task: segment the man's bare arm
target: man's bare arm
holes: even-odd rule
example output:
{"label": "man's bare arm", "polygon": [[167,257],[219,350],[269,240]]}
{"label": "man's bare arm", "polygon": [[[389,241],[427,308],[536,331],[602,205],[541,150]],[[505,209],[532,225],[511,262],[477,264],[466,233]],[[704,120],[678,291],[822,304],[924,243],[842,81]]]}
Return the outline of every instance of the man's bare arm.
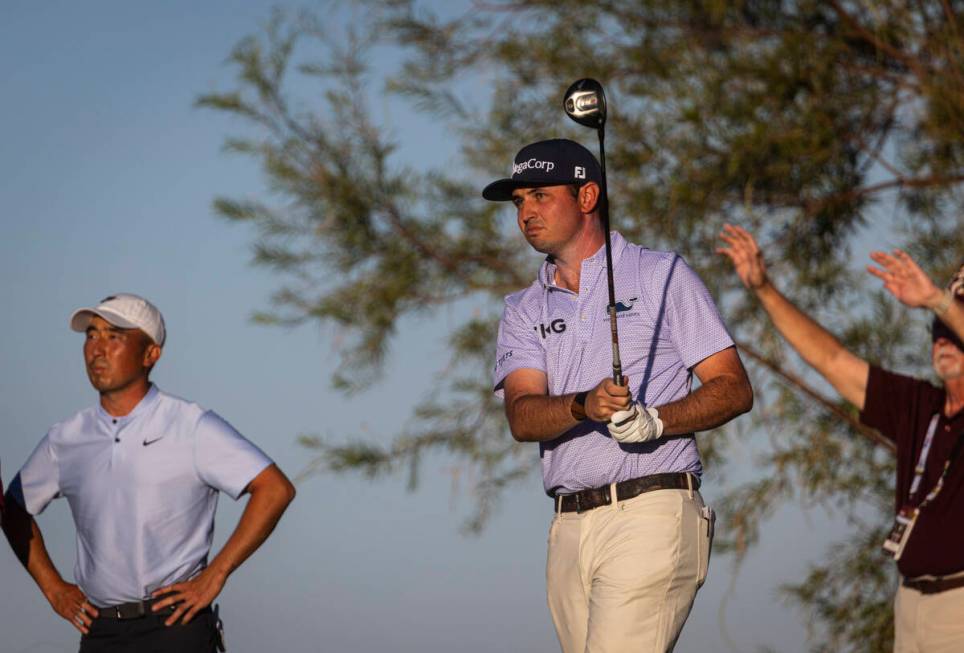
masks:
{"label": "man's bare arm", "polygon": [[[555,439],[580,422],[572,415],[571,408],[575,393],[549,397],[547,377],[543,372],[533,369],[520,369],[509,373],[503,384],[506,413],[513,437],[518,441],[527,442],[547,441]],[[625,386],[618,386],[610,379],[605,379],[586,395],[585,410],[587,418],[596,421],[607,422],[612,414],[620,410],[626,410],[631,404],[629,389]]]}
{"label": "man's bare arm", "polygon": [[83,634],[87,634],[93,618],[97,616],[98,611],[89,601],[77,585],[66,582],[62,577],[50,558],[41,532],[35,520],[19,503],[14,497],[9,495],[2,524],[4,532],[16,556],[37,584],[55,612],[68,621]]}
{"label": "man's bare arm", "polygon": [[734,347],[730,347],[708,357],[693,367],[693,371],[702,385],[687,396],[656,408],[663,423],[663,435],[683,434],[713,429],[750,410],[753,404],[753,391],[739,356]]}
{"label": "man's bare arm", "polygon": [[158,589],[152,596],[163,598],[155,603],[152,609],[157,611],[177,603],[177,608],[165,622],[169,627],[183,618],[182,623],[187,623],[202,609],[211,604],[223,588],[228,576],[259,548],[271,533],[295,495],[295,488],[277,466],[272,464],[256,476],[245,489],[251,495],[237,526],[221,550],[203,571],[190,580]]}
{"label": "man's bare arm", "polygon": [[844,398],[862,411],[865,403],[869,364],[848,350],[829,332],[798,308],[776,289],[767,276],[764,259],[753,237],[744,229],[731,225],[725,225],[721,238],[730,246],[717,250],[730,258],[744,285],[755,293],[777,330],[807,363],[828,380]]}

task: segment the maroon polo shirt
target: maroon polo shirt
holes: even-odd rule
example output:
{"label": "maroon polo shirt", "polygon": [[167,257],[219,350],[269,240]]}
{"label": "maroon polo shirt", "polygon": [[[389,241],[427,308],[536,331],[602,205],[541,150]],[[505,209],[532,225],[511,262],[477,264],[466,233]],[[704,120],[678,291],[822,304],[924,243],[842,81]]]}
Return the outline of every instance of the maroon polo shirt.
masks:
{"label": "maroon polo shirt", "polygon": [[[916,466],[932,416],[938,412],[940,416],[916,502],[921,501],[936,484],[957,438],[964,434],[964,409],[948,419],[944,414],[945,391],[926,382],[871,366],[868,379],[865,406],[860,416],[862,423],[877,429],[882,435],[895,442],[897,449],[896,509],[906,502]],[[922,510],[897,567],[904,576],[943,575],[964,571],[964,451],[952,465],[939,496]]]}

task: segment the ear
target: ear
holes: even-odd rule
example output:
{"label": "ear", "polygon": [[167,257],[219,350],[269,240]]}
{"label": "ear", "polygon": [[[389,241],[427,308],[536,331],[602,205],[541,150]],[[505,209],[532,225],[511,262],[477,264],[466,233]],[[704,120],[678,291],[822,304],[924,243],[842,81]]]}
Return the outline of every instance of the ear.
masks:
{"label": "ear", "polygon": [[581,213],[586,214],[592,213],[598,209],[601,189],[597,183],[590,181],[581,186],[577,199]]}
{"label": "ear", "polygon": [[161,347],[150,341],[144,352],[143,365],[147,368],[152,368],[160,358],[162,353]]}

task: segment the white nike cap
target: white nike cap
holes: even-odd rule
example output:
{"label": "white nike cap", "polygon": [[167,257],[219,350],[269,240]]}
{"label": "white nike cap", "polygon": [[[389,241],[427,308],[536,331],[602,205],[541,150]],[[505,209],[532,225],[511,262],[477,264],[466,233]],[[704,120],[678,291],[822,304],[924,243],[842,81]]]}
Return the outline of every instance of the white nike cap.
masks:
{"label": "white nike cap", "polygon": [[127,329],[137,328],[143,331],[159,346],[163,346],[166,338],[166,330],[163,316],[155,306],[140,296],[122,293],[105,297],[95,308],[80,308],[71,315],[70,322],[71,329],[78,332],[85,332],[93,316],[98,316],[114,326]]}

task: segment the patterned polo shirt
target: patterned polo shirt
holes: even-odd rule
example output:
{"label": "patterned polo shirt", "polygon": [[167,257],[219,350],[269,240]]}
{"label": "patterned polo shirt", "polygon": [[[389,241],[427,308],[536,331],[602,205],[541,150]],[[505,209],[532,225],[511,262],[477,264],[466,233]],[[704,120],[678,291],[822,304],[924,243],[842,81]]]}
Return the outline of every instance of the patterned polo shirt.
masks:
{"label": "patterned polo shirt", "polygon": [[[677,253],[652,251],[627,242],[618,232],[611,233],[621,361],[634,399],[656,408],[690,394],[693,365],[734,344],[705,285]],[[612,362],[605,252],[603,248],[582,262],[578,294],[555,284],[555,266],[548,258],[541,268],[537,279],[530,287],[507,296],[499,331],[493,380],[496,394],[502,398],[504,381],[511,372],[524,368],[539,370],[547,375],[549,396],[590,390],[612,374]],[[612,439],[604,423],[586,420],[552,441],[539,443],[545,490],[549,495],[564,494],[657,473],[674,472],[702,473],[701,461],[693,434],[669,436],[651,442],[622,444]]]}

